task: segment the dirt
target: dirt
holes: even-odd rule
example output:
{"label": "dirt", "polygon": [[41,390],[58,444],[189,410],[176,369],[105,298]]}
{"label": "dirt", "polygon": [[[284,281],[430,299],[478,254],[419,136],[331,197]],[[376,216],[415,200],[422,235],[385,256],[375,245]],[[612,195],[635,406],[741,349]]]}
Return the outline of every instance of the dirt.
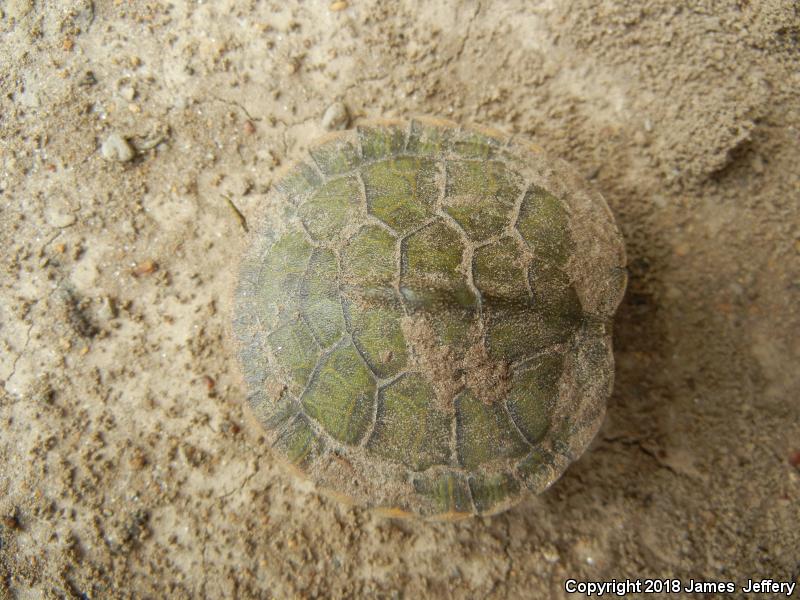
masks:
{"label": "dirt", "polygon": [[436,330],[430,319],[422,314],[405,317],[402,321],[402,331],[412,350],[412,359],[416,370],[425,374],[426,380],[432,382],[438,410],[449,415],[455,414],[455,398],[467,388],[485,403],[489,405],[507,396],[511,383],[510,366],[502,361],[493,360],[486,348],[477,325],[473,325],[468,334],[470,344],[460,356],[456,349],[446,344],[441,344]]}
{"label": "dirt", "polygon": [[412,359],[415,368],[425,373],[426,380],[433,382],[433,387],[437,402],[437,409],[446,414],[451,415],[455,413],[454,399],[464,388],[465,374],[460,359],[451,347],[437,342],[438,338],[434,327],[430,320],[423,315],[417,315],[404,317],[401,322],[403,336],[408,342],[412,350]]}
{"label": "dirt", "polygon": [[[598,580],[652,577],[736,581],[766,577],[795,582],[800,576],[800,368],[800,51],[797,3],[787,1],[675,2],[403,2],[116,2],[8,0],[0,5],[0,424],[0,598],[562,598],[565,579]],[[445,524],[389,520],[329,500],[273,463],[255,423],[246,419],[227,332],[232,288],[247,219],[255,219],[276,170],[321,133],[325,109],[340,100],[354,119],[432,114],[525,135],[550,152],[571,161],[607,199],[627,240],[630,283],[615,323],[616,384],[603,428],[592,447],[550,490],[497,517]]]}

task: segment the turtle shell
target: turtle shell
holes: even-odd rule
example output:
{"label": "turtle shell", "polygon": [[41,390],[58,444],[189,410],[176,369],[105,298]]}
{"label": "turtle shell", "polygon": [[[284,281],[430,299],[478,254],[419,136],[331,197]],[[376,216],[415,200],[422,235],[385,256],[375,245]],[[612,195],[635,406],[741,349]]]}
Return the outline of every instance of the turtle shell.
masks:
{"label": "turtle shell", "polygon": [[605,201],[564,163],[549,158],[538,148],[489,130],[426,118],[407,121],[374,121],[320,140],[272,186],[262,223],[253,231],[241,267],[235,298],[234,332],[251,407],[275,452],[334,495],[394,516],[409,515],[447,519],[496,513],[512,506],[527,492],[543,491],[585,450],[601,423],[614,376],[610,321],[625,289],[624,244]]}

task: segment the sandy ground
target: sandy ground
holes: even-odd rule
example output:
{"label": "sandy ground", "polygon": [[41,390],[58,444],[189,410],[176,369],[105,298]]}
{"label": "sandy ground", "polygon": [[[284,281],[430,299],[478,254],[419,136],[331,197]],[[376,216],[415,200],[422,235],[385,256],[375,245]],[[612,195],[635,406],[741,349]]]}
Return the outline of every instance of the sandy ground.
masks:
{"label": "sandy ground", "polygon": [[[796,582],[800,576],[800,231],[800,16],[794,1],[699,1],[689,10],[670,0],[623,3],[580,1],[435,2],[219,1],[5,0],[0,9],[0,598],[562,598],[564,579],[671,577],[734,581],[765,577]],[[548,492],[494,518],[447,524],[390,521],[328,500],[275,466],[256,427],[245,418],[228,335],[230,289],[245,233],[227,198],[252,220],[277,169],[319,134],[325,107],[339,99],[356,118],[432,114],[524,134],[577,166],[607,198],[626,237],[631,280],[616,326],[617,381],[605,424],[592,448]],[[128,146],[102,146],[114,133],[127,139]]]}

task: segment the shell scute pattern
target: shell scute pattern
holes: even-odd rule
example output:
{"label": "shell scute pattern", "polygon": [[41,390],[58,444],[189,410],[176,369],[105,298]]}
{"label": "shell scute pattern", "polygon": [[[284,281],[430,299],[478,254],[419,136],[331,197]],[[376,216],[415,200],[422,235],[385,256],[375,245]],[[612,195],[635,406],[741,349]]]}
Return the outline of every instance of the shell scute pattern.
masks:
{"label": "shell scute pattern", "polygon": [[365,188],[367,208],[368,212],[397,232],[406,233],[420,227],[434,214],[437,193],[436,180],[438,175],[435,162],[429,159],[403,156],[396,158],[390,158],[365,166],[361,173]]}
{"label": "shell scute pattern", "polygon": [[[499,512],[518,501],[523,489],[542,491],[584,450],[599,425],[610,386],[612,369],[608,321],[622,294],[618,271],[625,269],[621,240],[602,199],[572,199],[552,190],[547,175],[558,169],[491,130],[464,128],[435,118],[408,121],[376,121],[322,140],[273,187],[289,209],[260,228],[242,264],[234,325],[252,411],[265,426],[275,451],[323,486],[392,515],[411,514],[444,519]],[[586,269],[578,254],[581,232],[575,210],[603,214],[613,243],[598,260],[609,264],[595,279],[608,290],[599,307],[584,307]],[[344,460],[352,467],[345,478],[336,465]]]}
{"label": "shell scute pattern", "polygon": [[459,462],[469,471],[474,471],[486,463],[499,458],[519,459],[523,457],[529,449],[525,441],[512,422],[508,413],[501,403],[486,404],[468,389],[456,398],[457,445]]}
{"label": "shell scute pattern", "polygon": [[419,373],[407,373],[380,390],[378,398],[378,413],[375,431],[368,444],[369,450],[389,460],[399,460],[414,471],[422,471],[431,466],[449,464],[451,455],[449,439],[451,425],[449,415],[430,405],[430,400],[435,394],[429,382]]}
{"label": "shell scute pattern", "polygon": [[338,441],[350,445],[357,444],[364,436],[370,426],[375,401],[376,381],[350,341],[345,339],[323,358],[302,397],[302,405],[305,412],[319,423],[325,431]]}
{"label": "shell scute pattern", "polygon": [[521,177],[508,170],[503,162],[483,160],[454,160],[445,162],[447,184],[444,201],[444,211],[455,220],[472,241],[481,241],[500,234],[509,224],[512,209],[522,189],[523,183]]}
{"label": "shell scute pattern", "polygon": [[474,306],[477,300],[468,285],[461,268],[465,246],[459,233],[439,218],[408,236],[404,241],[401,257],[400,291],[409,305],[414,308],[437,307],[453,304],[466,308]]}
{"label": "shell scute pattern", "polygon": [[325,183],[307,200],[300,205],[300,215],[303,225],[315,242],[334,240],[342,235],[345,230],[345,226],[355,220],[359,215],[360,188],[357,179],[351,176],[334,179]]}

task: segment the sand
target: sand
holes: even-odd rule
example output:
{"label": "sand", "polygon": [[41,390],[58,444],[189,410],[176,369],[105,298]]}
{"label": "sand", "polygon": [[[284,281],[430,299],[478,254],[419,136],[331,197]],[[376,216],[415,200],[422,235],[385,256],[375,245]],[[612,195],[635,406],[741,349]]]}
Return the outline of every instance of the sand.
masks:
{"label": "sand", "polygon": [[[566,578],[584,581],[655,577],[737,582],[766,577],[789,582],[800,578],[800,225],[800,19],[794,2],[668,2],[385,2],[127,2],[104,0],[6,0],[0,8],[0,598],[563,598]],[[495,517],[442,525],[388,520],[326,498],[276,465],[247,416],[227,333],[235,265],[245,237],[242,220],[256,219],[277,170],[321,134],[325,109],[339,100],[354,119],[431,114],[526,135],[548,151],[572,162],[606,197],[626,238],[631,281],[615,325],[616,385],[601,432],[588,452],[547,492]]]}

